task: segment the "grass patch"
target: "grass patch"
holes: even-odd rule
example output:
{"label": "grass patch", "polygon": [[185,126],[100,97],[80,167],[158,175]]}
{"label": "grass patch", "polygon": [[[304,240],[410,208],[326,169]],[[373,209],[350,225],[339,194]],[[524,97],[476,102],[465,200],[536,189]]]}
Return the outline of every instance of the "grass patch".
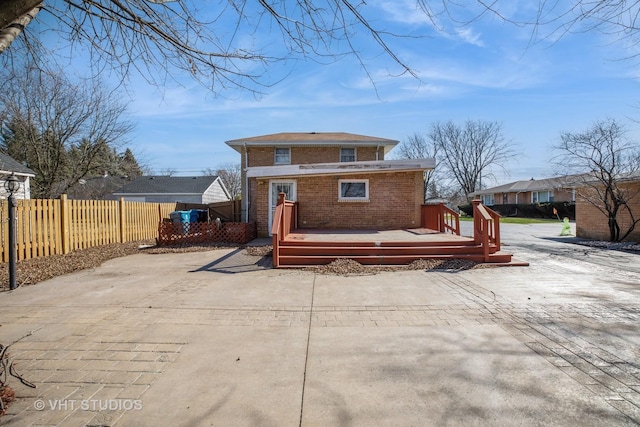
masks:
{"label": "grass patch", "polygon": [[[556,219],[548,219],[530,218],[508,217],[500,217],[500,223],[521,224],[526,224],[547,223],[561,223]],[[464,217],[460,217],[460,221],[473,221],[473,217],[466,216]]]}

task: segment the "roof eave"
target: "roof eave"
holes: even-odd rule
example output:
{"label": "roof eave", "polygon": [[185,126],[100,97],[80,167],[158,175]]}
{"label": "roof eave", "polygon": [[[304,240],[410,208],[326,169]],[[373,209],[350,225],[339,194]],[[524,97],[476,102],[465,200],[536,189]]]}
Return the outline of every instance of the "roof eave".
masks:
{"label": "roof eave", "polygon": [[247,168],[247,177],[252,178],[270,178],[292,176],[345,175],[376,173],[406,172],[415,171],[424,171],[435,167],[435,159],[417,159],[413,160],[395,160],[325,163],[303,164],[273,166],[253,167]]}
{"label": "roof eave", "polygon": [[22,176],[26,177],[35,178],[36,175],[34,173],[30,173],[14,171],[0,170],[0,175],[9,175],[14,174],[18,176]]}

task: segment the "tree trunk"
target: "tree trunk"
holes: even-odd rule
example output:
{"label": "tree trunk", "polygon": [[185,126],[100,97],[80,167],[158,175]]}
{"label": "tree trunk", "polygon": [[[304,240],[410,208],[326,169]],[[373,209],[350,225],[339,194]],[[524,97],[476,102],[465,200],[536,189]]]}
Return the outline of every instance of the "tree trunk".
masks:
{"label": "tree trunk", "polygon": [[6,50],[15,39],[39,12],[42,6],[41,2],[39,0],[34,8],[28,9],[24,14],[20,15],[6,25],[0,25],[0,54]]}

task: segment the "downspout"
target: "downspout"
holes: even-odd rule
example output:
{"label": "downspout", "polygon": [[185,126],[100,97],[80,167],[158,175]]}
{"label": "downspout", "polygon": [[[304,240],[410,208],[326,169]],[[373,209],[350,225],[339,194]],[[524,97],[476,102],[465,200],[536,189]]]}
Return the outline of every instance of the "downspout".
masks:
{"label": "downspout", "polygon": [[376,153],[375,158],[376,156],[376,161],[380,160],[379,159],[379,150],[380,144],[378,143],[376,147]]}
{"label": "downspout", "polygon": [[244,145],[245,163],[245,186],[246,192],[245,190],[246,199],[244,205],[245,203],[245,213],[244,211],[245,218],[245,222],[248,223],[249,222],[249,218],[248,214],[249,212],[250,198],[250,189],[249,189],[247,172],[248,166],[248,156],[247,145],[245,141]]}

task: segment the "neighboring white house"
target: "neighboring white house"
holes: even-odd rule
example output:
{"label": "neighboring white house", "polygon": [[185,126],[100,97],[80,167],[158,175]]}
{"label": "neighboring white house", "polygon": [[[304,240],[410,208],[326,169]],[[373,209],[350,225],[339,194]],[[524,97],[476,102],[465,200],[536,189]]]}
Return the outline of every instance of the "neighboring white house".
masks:
{"label": "neighboring white house", "polygon": [[122,197],[125,201],[130,201],[170,203],[174,202],[204,204],[227,201],[232,200],[224,184],[219,176],[190,176],[186,177],[162,176],[140,176],[113,193],[116,198]]}
{"label": "neighboring white house", "polygon": [[30,179],[36,176],[35,172],[20,163],[6,154],[0,152],[0,198],[5,199],[7,198],[7,193],[4,184],[7,177],[13,173],[14,173],[20,182],[20,189],[13,195],[17,199],[31,199],[30,188]]}

